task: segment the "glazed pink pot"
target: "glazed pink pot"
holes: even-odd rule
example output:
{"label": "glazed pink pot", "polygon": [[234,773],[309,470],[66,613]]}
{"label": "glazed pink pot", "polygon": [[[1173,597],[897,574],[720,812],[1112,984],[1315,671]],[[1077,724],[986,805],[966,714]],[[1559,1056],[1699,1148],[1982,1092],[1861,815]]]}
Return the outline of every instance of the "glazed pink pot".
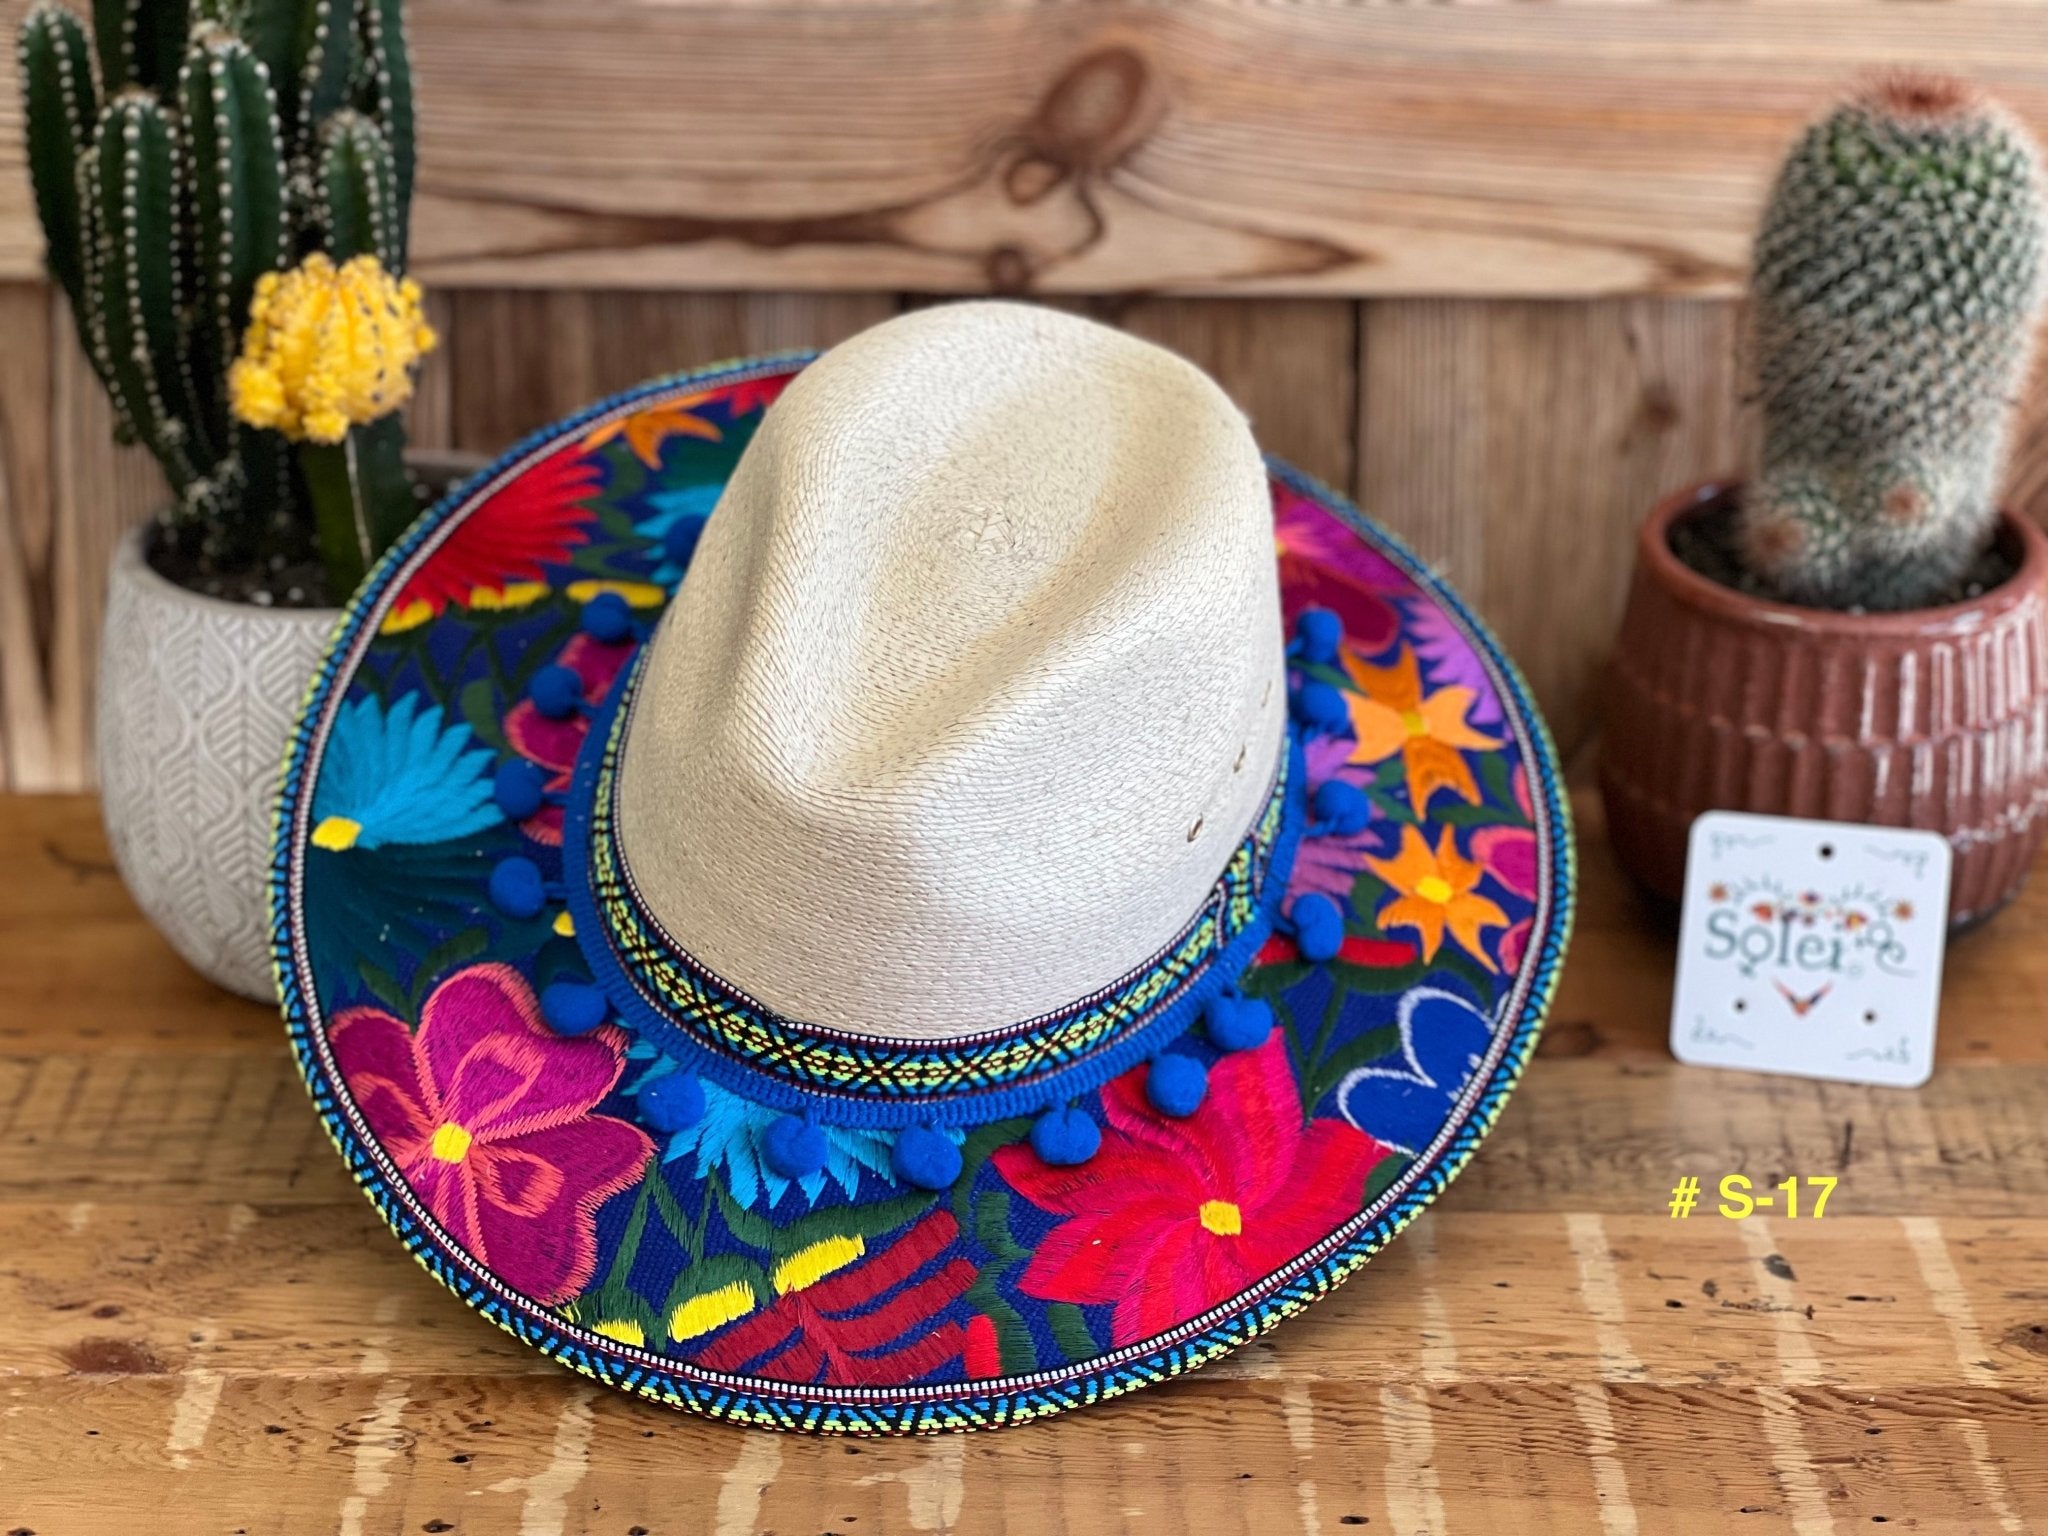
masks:
{"label": "glazed pink pot", "polygon": [[1740,487],[1713,483],[1666,499],[1642,524],[1631,590],[1609,679],[1599,777],[1610,837],[1623,865],[1650,890],[1676,900],[1682,886],[1688,828],[1698,813],[1723,809],[1921,828],[1942,832],[1955,848],[1950,923],[1965,926],[1995,912],[2021,885],[2048,826],[2048,540],[2030,520],[2006,512],[1997,537],[2018,568],[2010,579],[1976,599],[1921,611],[1857,615],[1785,605],[1744,595],[1695,571],[1673,554],[1670,531],[1682,520],[1724,507]]}

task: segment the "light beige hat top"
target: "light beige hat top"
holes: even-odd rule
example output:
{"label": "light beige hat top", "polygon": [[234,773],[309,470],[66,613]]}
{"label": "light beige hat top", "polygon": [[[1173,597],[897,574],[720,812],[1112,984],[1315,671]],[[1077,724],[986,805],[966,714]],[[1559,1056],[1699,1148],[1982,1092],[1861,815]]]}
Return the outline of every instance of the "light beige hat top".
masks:
{"label": "light beige hat top", "polygon": [[669,940],[734,987],[786,1018],[852,1034],[939,1042],[1019,1022],[1075,1002],[1148,962],[1196,913],[1273,786],[1287,703],[1270,491],[1246,420],[1206,375],[1167,351],[1082,319],[1006,303],[961,303],[908,314],[843,343],[798,376],[766,419],[731,481],[646,658],[619,770],[619,843],[632,883]]}

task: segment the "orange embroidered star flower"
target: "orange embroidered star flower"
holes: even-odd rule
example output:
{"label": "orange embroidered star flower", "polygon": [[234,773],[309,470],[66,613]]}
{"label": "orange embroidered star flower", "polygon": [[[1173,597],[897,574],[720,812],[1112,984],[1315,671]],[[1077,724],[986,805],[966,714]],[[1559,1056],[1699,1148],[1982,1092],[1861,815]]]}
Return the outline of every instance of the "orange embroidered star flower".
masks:
{"label": "orange embroidered star flower", "polygon": [[649,470],[660,470],[662,446],[670,436],[689,436],[716,443],[722,440],[722,429],[691,409],[714,397],[708,393],[696,393],[665,400],[648,408],[607,422],[586,435],[580,446],[586,454],[621,436]]}
{"label": "orange embroidered star flower", "polygon": [[1468,726],[1465,716],[1475,699],[1473,689],[1458,684],[1424,696],[1413,650],[1404,645],[1394,663],[1386,667],[1373,666],[1346,652],[1342,661],[1356,688],[1346,696],[1356,741],[1352,762],[1377,763],[1397,753],[1404,759],[1411,807],[1417,816],[1425,814],[1430,796],[1446,787],[1470,803],[1478,803],[1481,794],[1461,751],[1497,749],[1502,743]]}
{"label": "orange embroidered star flower", "polygon": [[1418,828],[1403,827],[1401,847],[1393,859],[1367,857],[1366,864],[1400,894],[1378,914],[1381,927],[1410,927],[1419,933],[1425,959],[1434,959],[1447,929],[1459,945],[1490,971],[1498,969],[1482,947],[1485,929],[1508,926],[1508,915],[1493,901],[1474,892],[1484,874],[1481,865],[1458,854],[1452,828],[1444,828],[1434,853]]}

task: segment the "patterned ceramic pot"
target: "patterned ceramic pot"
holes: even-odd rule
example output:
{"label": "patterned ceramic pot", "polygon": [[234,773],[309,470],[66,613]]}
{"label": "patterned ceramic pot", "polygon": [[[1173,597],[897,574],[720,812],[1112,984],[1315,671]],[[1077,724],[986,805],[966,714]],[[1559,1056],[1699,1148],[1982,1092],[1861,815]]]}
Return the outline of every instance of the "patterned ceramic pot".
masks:
{"label": "patterned ceramic pot", "polygon": [[1689,568],[1671,550],[1673,526],[1726,505],[1738,487],[1709,485],[1669,498],[1641,526],[1635,574],[1610,677],[1599,777],[1611,839],[1622,864],[1649,889],[1674,900],[1681,890],[1689,823],[1705,809],[1724,809],[1931,829],[1945,834],[1955,849],[1950,922],[1959,927],[1988,917],[2018,890],[2048,827],[2048,538],[2028,519],[2006,513],[1997,537],[2018,568],[2010,579],[1977,599],[1922,611],[1856,615],[1777,604],[1738,593]]}
{"label": "patterned ceramic pot", "polygon": [[273,811],[288,734],[339,611],[270,609],[197,595],[158,575],[144,557],[145,528],[121,543],[112,564],[99,660],[96,732],[102,810],[115,858],[128,889],[149,919],[187,962],[222,987],[261,1001],[274,1001],[265,896]]}

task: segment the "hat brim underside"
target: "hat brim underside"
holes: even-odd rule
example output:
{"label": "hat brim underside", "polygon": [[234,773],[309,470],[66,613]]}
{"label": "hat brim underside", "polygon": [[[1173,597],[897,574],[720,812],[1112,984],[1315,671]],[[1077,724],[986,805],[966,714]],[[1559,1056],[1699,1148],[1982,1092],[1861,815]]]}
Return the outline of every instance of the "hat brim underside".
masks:
{"label": "hat brim underside", "polygon": [[1569,928],[1574,853],[1554,750],[1519,675],[1454,592],[1338,496],[1280,463],[1271,465],[1283,606],[1335,612],[1346,641],[1332,664],[1297,661],[1296,676],[1338,689],[1346,717],[1307,736],[1307,789],[1339,777],[1368,795],[1374,816],[1362,833],[1304,840],[1287,891],[1330,895],[1349,918],[1337,956],[1310,965],[1286,937],[1270,938],[1238,985],[1271,1003],[1278,1024],[1263,1045],[1220,1054],[1195,1038],[1211,1086],[1194,1115],[1170,1120],[1149,1105],[1136,1068],[1080,1101],[1103,1130],[1097,1156],[1073,1169],[1039,1162],[1015,1118],[966,1130],[958,1182],[937,1195],[899,1184],[872,1132],[833,1132],[825,1169],[790,1181],[761,1158],[760,1132],[776,1112],[720,1087],[688,1128],[664,1132],[648,1089],[674,1066],[650,1043],[612,1025],[569,1039],[542,1023],[535,996],[583,961],[560,903],[514,921],[482,899],[490,868],[505,856],[560,860],[560,805],[511,823],[491,793],[494,767],[518,756],[566,791],[590,720],[536,713],[526,691],[540,666],[566,665],[600,702],[633,648],[593,643],[578,618],[595,593],[617,593],[644,632],[681,580],[679,526],[706,515],[761,414],[805,359],[783,356],[643,385],[522,443],[419,520],[355,596],[310,691],[288,754],[272,870],[273,947],[283,1009],[310,1094],[352,1173],[413,1256],[475,1309],[547,1355],[610,1386],[738,1422],[817,1431],[912,1432],[1016,1423],[1169,1378],[1229,1351],[1320,1297],[1376,1253],[1458,1173],[1494,1120],[1534,1046]]}

